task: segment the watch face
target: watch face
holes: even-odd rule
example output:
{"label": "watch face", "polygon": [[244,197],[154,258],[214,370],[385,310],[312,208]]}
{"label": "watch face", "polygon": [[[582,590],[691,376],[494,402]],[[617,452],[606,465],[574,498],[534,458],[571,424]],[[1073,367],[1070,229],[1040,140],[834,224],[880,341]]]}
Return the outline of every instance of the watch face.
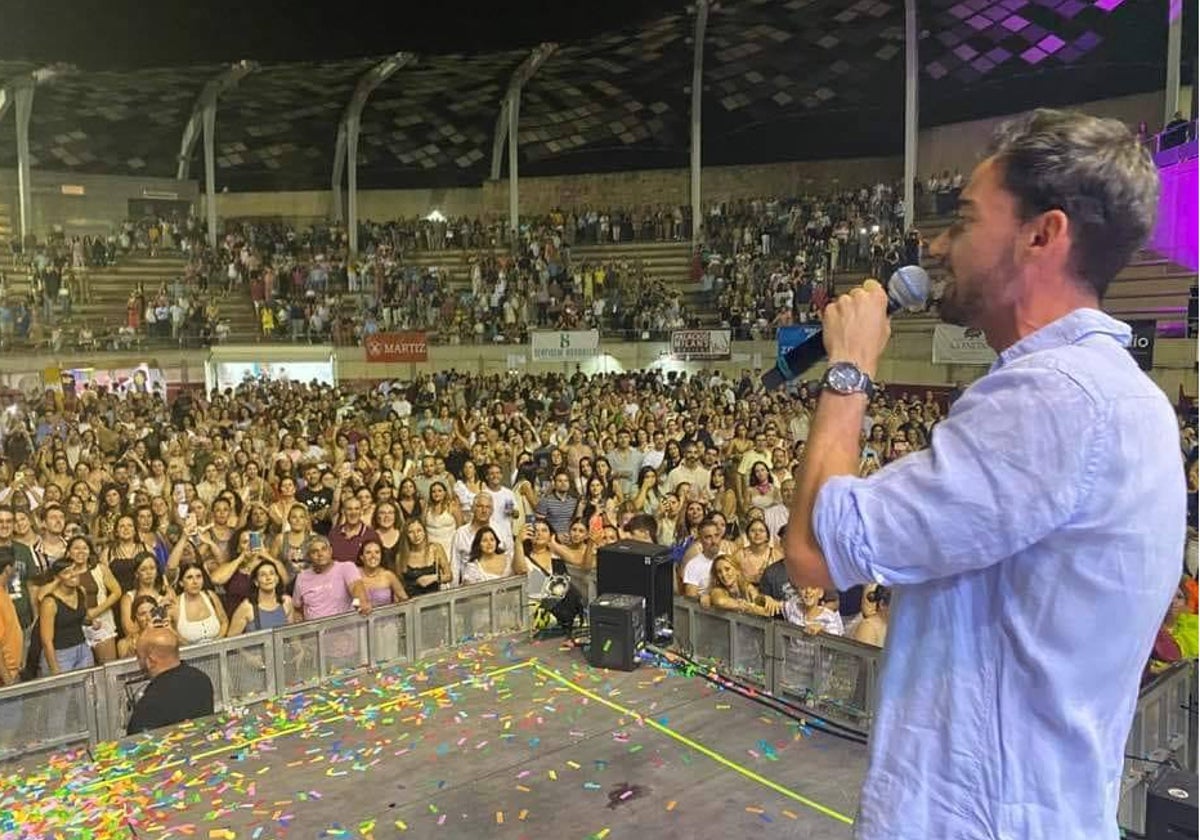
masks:
{"label": "watch face", "polygon": [[861,390],[860,384],[862,375],[853,365],[836,363],[829,368],[826,375],[828,386],[833,390],[840,393],[849,393]]}

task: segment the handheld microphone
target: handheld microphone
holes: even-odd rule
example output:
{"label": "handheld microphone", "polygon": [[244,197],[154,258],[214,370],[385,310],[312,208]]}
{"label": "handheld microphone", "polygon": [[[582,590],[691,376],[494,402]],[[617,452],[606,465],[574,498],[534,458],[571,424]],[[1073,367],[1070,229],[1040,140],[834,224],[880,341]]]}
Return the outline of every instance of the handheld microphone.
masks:
{"label": "handheld microphone", "polygon": [[[826,356],[822,330],[818,329],[802,343],[792,348],[778,359],[776,365],[762,376],[762,384],[768,390],[773,390],[798,377],[809,367]],[[926,271],[916,264],[898,268],[889,279],[887,286],[888,298],[887,310],[888,316],[902,309],[916,310],[924,307],[930,294],[931,280]]]}

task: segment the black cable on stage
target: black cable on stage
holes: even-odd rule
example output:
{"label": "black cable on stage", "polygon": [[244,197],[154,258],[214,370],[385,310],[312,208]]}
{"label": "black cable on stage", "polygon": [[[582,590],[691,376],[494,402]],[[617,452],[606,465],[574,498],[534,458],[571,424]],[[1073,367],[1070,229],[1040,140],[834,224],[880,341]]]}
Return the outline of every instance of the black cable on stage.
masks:
{"label": "black cable on stage", "polygon": [[683,654],[663,649],[653,645],[646,645],[645,650],[656,656],[667,664],[679,670],[680,666],[675,659],[693,667],[698,675],[721,688],[758,703],[823,733],[862,745],[868,743],[865,736],[849,727],[827,719],[800,704],[776,696],[757,686],[743,684],[736,679],[714,671]]}

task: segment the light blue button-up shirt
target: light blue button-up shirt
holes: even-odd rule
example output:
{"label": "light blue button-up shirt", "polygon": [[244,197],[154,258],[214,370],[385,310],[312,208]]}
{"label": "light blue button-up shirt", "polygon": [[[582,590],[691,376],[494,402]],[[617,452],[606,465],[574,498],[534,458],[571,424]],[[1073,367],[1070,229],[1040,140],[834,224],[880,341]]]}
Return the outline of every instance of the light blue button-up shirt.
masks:
{"label": "light blue button-up shirt", "polygon": [[821,488],[813,514],[816,534],[838,589],[872,581],[896,586],[856,835],[863,840],[1115,840],[1124,748],[1145,663],[1181,572],[1185,529],[1185,484],[1177,422],[1164,393],[1140,371],[1126,350],[1131,330],[1099,311],[1080,308],[1003,351],[989,374],[972,385],[934,431],[931,448],[908,456],[868,478],[837,477]]}

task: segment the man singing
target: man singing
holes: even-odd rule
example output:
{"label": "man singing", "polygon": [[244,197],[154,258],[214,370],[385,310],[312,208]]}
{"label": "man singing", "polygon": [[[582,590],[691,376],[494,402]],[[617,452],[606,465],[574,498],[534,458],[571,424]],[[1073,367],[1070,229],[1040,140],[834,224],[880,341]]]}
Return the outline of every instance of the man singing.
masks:
{"label": "man singing", "polygon": [[935,431],[930,449],[906,457],[866,479],[856,478],[863,415],[889,331],[884,290],[872,280],[830,305],[824,313],[824,342],[830,358],[786,535],[788,569],[794,585],[843,589],[872,582],[894,587],[888,642],[855,836],[867,840],[1000,840],[1115,840],[1123,751],[1144,666],[1180,573],[1185,523],[1185,491],[1176,420],[1165,396],[1126,352],[1132,331],[1099,310],[1106,287],[1145,239],[1153,224],[1159,184],[1153,163],[1122,124],[1071,112],[1040,110],[1001,129],[959,198],[955,223],[930,246],[950,274],[941,307],[943,321],[981,329],[999,356],[989,372],[966,391]]}

